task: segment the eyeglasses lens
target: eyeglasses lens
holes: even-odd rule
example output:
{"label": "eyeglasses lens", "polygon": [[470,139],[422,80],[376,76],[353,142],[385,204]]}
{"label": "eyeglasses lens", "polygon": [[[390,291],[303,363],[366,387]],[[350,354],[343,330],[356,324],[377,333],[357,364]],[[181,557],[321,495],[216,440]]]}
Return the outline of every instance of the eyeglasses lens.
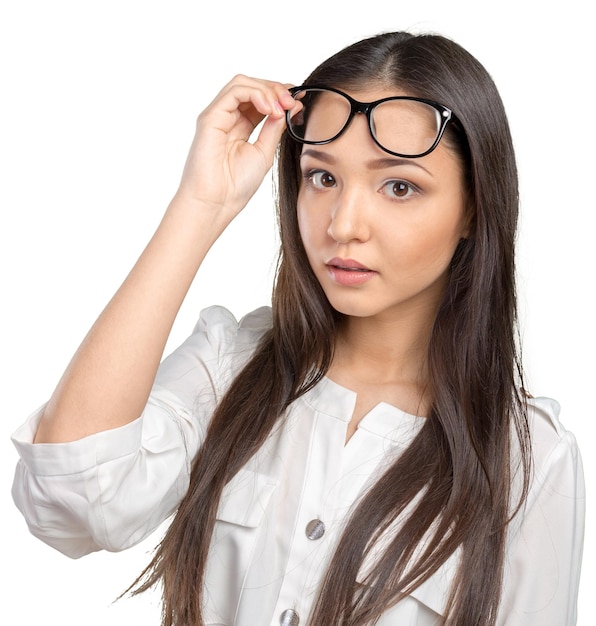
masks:
{"label": "eyeglasses lens", "polygon": [[422,102],[410,100],[390,100],[377,105],[374,109],[372,115],[372,131],[379,144],[393,152],[406,155],[419,155],[431,148],[437,137],[441,122],[440,115],[437,109]]}
{"label": "eyeglasses lens", "polygon": [[302,90],[293,96],[302,105],[302,109],[293,116],[290,121],[292,132],[300,139],[311,142],[323,142],[335,138],[342,130],[350,116],[351,104],[344,96],[331,91],[316,89]]}
{"label": "eyeglasses lens", "polygon": [[[429,104],[415,100],[404,100],[396,99],[382,102],[372,109],[370,126],[372,134],[381,146],[390,152],[415,156],[424,153],[433,146],[440,130],[442,121],[439,111]],[[290,131],[300,140],[315,143],[326,143],[336,138],[344,128],[350,116],[352,104],[340,94],[322,89],[307,89],[294,94],[295,99],[302,104],[302,109],[294,114],[290,120]]]}

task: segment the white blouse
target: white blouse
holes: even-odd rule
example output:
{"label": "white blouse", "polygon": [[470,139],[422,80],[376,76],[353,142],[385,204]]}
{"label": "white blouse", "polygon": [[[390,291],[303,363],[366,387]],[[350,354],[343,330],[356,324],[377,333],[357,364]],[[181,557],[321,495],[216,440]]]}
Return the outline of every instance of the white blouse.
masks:
{"label": "white blouse", "polygon": [[[325,377],[315,388],[291,405],[281,426],[275,429],[256,456],[226,486],[219,508],[206,576],[206,623],[215,626],[294,626],[307,623],[316,592],[351,508],[370,484],[411,441],[425,421],[382,402],[363,418],[354,434],[345,446],[346,430],[356,402],[356,395]],[[188,486],[190,464],[201,442],[214,407],[271,322],[270,309],[261,308],[237,322],[230,312],[218,306],[204,310],[191,336],[160,367],[151,396],[141,417],[128,425],[65,444],[31,444],[41,411],[36,412],[12,437],[21,457],[16,472],[12,495],[34,535],[74,559],[96,550],[123,550],[141,541],[175,510]],[[530,422],[533,440],[534,470],[528,501],[509,528],[502,602],[497,622],[501,626],[563,626],[576,624],[576,606],[584,528],[584,487],[581,460],[575,439],[558,421],[559,406],[552,400],[541,398],[530,401]],[[446,602],[457,559],[455,554],[426,582],[382,616],[378,626],[429,626],[437,624]]]}

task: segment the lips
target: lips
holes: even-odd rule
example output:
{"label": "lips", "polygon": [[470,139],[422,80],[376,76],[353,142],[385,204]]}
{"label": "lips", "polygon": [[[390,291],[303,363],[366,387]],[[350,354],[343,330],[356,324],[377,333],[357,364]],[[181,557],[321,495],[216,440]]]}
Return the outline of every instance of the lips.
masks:
{"label": "lips", "polygon": [[352,259],[331,258],[326,264],[330,277],[338,284],[344,286],[355,286],[360,285],[370,280],[379,273]]}
{"label": "lips", "polygon": [[354,260],[350,259],[333,258],[326,263],[327,266],[347,271],[370,272],[370,268],[369,268]]}

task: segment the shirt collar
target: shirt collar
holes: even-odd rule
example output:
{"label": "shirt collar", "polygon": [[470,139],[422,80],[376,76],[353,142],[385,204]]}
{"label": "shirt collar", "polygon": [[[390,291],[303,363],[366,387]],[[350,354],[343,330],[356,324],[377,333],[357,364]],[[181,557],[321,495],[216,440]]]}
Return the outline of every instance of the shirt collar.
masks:
{"label": "shirt collar", "polygon": [[[425,418],[411,415],[388,403],[381,402],[362,418],[358,428],[391,441],[396,444],[408,445],[419,431],[425,422]],[[327,377],[323,377],[317,385],[303,396],[303,400],[316,411],[348,423],[353,414],[357,396],[355,392],[340,385]]]}

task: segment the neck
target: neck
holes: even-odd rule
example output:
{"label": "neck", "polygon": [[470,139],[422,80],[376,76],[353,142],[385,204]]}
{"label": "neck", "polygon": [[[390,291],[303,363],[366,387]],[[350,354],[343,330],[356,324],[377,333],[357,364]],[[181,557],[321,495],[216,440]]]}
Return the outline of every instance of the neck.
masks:
{"label": "neck", "polygon": [[398,323],[366,318],[346,318],[340,327],[333,361],[328,373],[329,378],[357,393],[357,402],[348,437],[355,429],[362,416],[381,401],[391,404],[413,415],[427,415],[431,400],[428,394],[427,353],[429,330],[422,325],[412,327]]}
{"label": "neck", "polygon": [[422,382],[425,377],[428,345],[432,325],[421,319],[411,320],[411,324],[404,320],[389,320],[351,317],[345,319],[340,326],[336,349],[337,361],[353,371],[358,372],[363,379],[386,383],[401,382],[405,380]]}
{"label": "neck", "polygon": [[367,317],[345,316],[339,328],[337,349],[345,354],[351,361],[366,362],[369,368],[374,368],[377,374],[385,373],[385,377],[395,376],[401,377],[409,372],[419,376],[421,371],[425,371],[430,338],[444,290],[432,289],[420,297],[404,302],[400,305],[376,315]]}

